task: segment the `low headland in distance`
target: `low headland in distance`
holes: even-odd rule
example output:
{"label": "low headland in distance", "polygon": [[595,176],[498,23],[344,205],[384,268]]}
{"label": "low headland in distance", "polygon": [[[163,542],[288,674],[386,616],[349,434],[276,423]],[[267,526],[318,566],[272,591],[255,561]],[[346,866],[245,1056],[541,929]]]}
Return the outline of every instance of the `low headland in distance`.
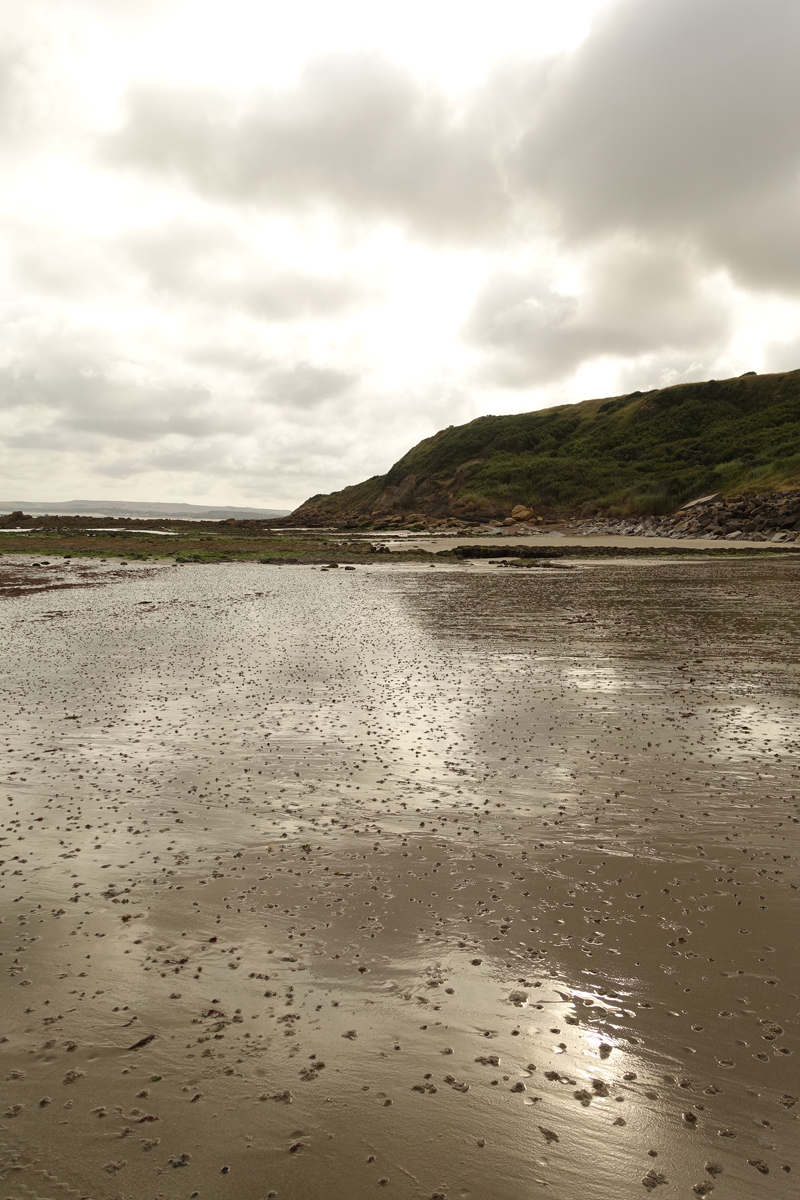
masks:
{"label": "low headland in distance", "polygon": [[52,517],[61,516],[123,518],[149,520],[153,518],[195,520],[258,519],[282,517],[290,512],[285,509],[198,505],[183,503],[167,503],[136,501],[92,500],[78,500],[59,502],[33,502],[0,500],[0,513],[6,513],[16,516]]}

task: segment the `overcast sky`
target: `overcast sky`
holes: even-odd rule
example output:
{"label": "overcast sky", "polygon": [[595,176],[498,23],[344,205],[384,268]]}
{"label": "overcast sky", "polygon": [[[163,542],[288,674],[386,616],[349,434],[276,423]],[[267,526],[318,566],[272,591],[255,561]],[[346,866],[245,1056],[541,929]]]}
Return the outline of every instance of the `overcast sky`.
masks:
{"label": "overcast sky", "polygon": [[291,0],[0,0],[0,225],[3,259],[0,358],[0,495],[23,499],[119,498],[285,507],[384,470],[416,441],[451,423],[680,381],[800,367],[800,10],[797,0],[433,0]]}

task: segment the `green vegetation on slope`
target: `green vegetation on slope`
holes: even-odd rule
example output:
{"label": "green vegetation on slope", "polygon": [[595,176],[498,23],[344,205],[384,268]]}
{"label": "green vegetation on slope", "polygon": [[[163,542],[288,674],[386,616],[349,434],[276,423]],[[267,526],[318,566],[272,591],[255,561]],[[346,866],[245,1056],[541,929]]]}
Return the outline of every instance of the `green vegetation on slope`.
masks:
{"label": "green vegetation on slope", "polygon": [[663,513],[704,492],[763,492],[800,484],[800,370],[786,373],[685,384],[603,400],[592,400],[514,416],[485,416],[461,426],[447,428],[415,446],[385,474],[332,494],[312,496],[295,514],[311,518],[378,511],[501,514],[520,503],[542,511],[628,513]]}

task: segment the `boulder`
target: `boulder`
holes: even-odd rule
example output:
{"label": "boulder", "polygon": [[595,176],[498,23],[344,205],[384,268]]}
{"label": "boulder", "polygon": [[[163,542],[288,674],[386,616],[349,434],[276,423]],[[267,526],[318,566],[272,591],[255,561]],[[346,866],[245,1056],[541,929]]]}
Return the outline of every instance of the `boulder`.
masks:
{"label": "boulder", "polygon": [[685,504],[680,511],[693,508],[700,505],[713,503],[722,499],[721,493],[714,493],[696,499]]}
{"label": "boulder", "polygon": [[505,519],[502,523],[504,527],[514,527],[518,522],[512,517],[510,517]]}
{"label": "boulder", "polygon": [[517,505],[512,509],[511,516],[515,521],[527,521],[534,517],[534,510],[528,507],[521,505]]}

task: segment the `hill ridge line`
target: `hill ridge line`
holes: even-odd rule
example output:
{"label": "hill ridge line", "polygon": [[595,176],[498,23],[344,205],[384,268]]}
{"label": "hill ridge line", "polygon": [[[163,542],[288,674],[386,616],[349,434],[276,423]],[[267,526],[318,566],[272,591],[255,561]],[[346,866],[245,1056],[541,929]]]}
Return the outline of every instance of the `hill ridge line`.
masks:
{"label": "hill ridge line", "polygon": [[800,374],[800,370],[759,375],[751,372],[729,379],[688,382],[504,416],[482,415],[465,424],[440,430],[411,448],[387,472],[332,493],[313,495],[279,524],[369,523],[414,515],[424,521],[436,518],[471,522],[507,518],[517,506],[545,518],[662,516],[705,494],[763,494],[800,487]]}

